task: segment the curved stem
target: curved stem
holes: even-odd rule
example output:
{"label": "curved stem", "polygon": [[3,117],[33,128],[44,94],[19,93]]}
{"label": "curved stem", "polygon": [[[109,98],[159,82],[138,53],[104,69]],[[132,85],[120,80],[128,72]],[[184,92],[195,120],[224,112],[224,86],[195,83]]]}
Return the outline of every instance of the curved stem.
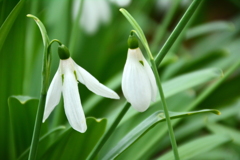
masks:
{"label": "curved stem", "polygon": [[41,90],[41,94],[39,102],[38,107],[36,118],[34,126],[33,136],[32,138],[28,160],[32,160],[36,159],[37,149],[38,147],[39,137],[41,129],[43,115],[47,92],[49,83],[50,75],[50,66],[51,62],[50,53],[48,48],[49,44],[49,39],[45,27],[42,23],[36,16],[29,14],[28,13],[27,17],[33,18],[38,26],[40,30],[42,36],[44,47],[43,65],[42,68],[42,79]]}
{"label": "curved stem", "polygon": [[51,40],[47,48],[47,53],[50,53],[51,45],[55,42],[56,42],[60,45],[62,45],[62,44],[58,39],[55,39]]}
{"label": "curved stem", "polygon": [[62,44],[58,39],[55,39],[51,40],[51,41],[48,46],[48,47],[52,45],[52,43],[56,42],[60,45],[62,45]]}
{"label": "curved stem", "polygon": [[115,120],[112,124],[109,129],[105,134],[97,145],[94,149],[92,153],[91,153],[87,159],[89,160],[93,160],[96,156],[103,146],[107,141],[120,122],[130,107],[131,106],[130,103],[127,102],[124,107]]}

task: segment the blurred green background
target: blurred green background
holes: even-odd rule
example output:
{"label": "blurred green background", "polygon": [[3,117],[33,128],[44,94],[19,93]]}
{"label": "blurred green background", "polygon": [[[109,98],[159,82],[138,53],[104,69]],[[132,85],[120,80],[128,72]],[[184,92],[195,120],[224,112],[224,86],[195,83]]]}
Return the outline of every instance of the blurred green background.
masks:
{"label": "blurred green background", "polygon": [[[32,14],[36,16],[42,21],[46,28],[50,39],[58,39],[68,47],[75,62],[87,70],[102,83],[116,91],[121,97],[120,101],[102,98],[95,95],[80,83],[79,89],[83,106],[87,117],[107,118],[110,123],[125,101],[120,87],[121,77],[127,54],[127,39],[132,27],[120,12],[119,8],[123,7],[128,10],[141,26],[148,40],[152,52],[155,56],[192,1],[182,0],[178,1],[166,0],[131,0],[128,5],[120,5],[113,1],[105,1],[103,6],[97,5],[97,0],[86,0],[89,8],[83,8],[82,16],[86,16],[84,26],[73,14],[76,1],[70,0],[0,0],[0,84],[0,159],[16,159],[30,145],[34,117],[36,113],[37,100],[40,96],[42,60],[43,56],[43,45],[40,32],[34,21],[25,15]],[[203,69],[214,68],[219,68],[225,73],[227,69],[240,60],[240,0],[203,0],[203,2],[164,60],[159,69],[160,77],[164,83],[178,76]],[[217,109],[222,112],[222,116],[210,115],[201,115],[186,118],[176,121],[174,128],[179,146],[183,145],[198,138],[219,133],[231,136],[228,140],[215,138],[211,138],[216,145],[200,154],[193,155],[191,159],[201,160],[212,159],[240,159],[240,122],[240,105],[238,101],[240,93],[240,69],[238,68],[206,98],[190,110],[208,109]],[[142,136],[139,140],[121,154],[117,159],[152,159],[160,157],[171,149],[165,123],[161,123]],[[205,90],[214,83],[216,78],[187,89],[167,98],[169,110],[174,111],[189,111],[183,107],[192,103]],[[114,135],[99,155],[100,160],[122,137],[153,112],[152,109],[141,114],[131,110]],[[43,125],[42,136],[53,128],[67,124],[61,103],[51,115],[49,122]],[[52,48],[51,80],[56,71],[59,63],[57,53],[57,46],[55,43]],[[8,98],[13,95],[23,95],[32,97],[23,105],[13,98]],[[37,158],[48,159],[43,155],[50,152],[45,150],[51,149],[51,144],[47,144],[45,149],[39,148],[43,153]],[[90,32],[86,29],[86,25],[95,25],[94,22],[98,24],[95,30]],[[28,104],[31,110],[24,110]],[[166,16],[172,17],[168,22]],[[171,9],[173,14],[169,16]],[[102,18],[100,13],[106,17]],[[96,15],[100,16],[94,19]],[[54,141],[52,136],[50,140]]]}

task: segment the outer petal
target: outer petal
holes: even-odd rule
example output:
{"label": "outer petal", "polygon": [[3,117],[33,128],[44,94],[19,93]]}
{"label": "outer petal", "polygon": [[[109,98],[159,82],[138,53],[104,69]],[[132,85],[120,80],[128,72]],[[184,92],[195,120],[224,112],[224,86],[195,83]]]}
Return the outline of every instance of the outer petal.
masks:
{"label": "outer petal", "polygon": [[112,0],[110,1],[115,2],[118,6],[123,7],[128,6],[131,2],[131,0]]}
{"label": "outer petal", "polygon": [[133,50],[129,49],[127,61],[125,65],[122,80],[122,87],[123,93],[126,98],[128,102],[130,102],[133,107],[137,110],[141,112],[145,111],[149,106],[151,101],[151,85],[150,85],[147,73],[145,71],[144,67],[139,61],[139,56],[136,51],[137,50]]}
{"label": "outer petal", "polygon": [[112,90],[102,84],[94,77],[88,72],[84,69],[76,64],[75,63],[75,67],[77,74],[78,80],[82,83],[86,85],[87,88],[96,94],[102,96],[115,99],[119,99],[120,97]]}
{"label": "outer petal", "polygon": [[141,51],[138,47],[137,52],[140,52],[141,53],[144,64],[144,68],[147,75],[150,83],[151,85],[151,100],[154,101],[156,100],[157,95],[158,91],[155,77],[152,70],[150,66],[146,60],[143,56]]}
{"label": "outer petal", "polygon": [[63,89],[64,107],[67,118],[72,128],[80,132],[85,132],[87,128],[85,116],[81,105],[80,98],[78,90],[77,82],[73,73],[70,69],[66,69],[64,72],[64,76]]}
{"label": "outer petal", "polygon": [[62,81],[61,77],[60,70],[58,69],[53,79],[47,92],[47,94],[44,113],[43,120],[43,122],[47,119],[50,114],[57,104],[59,103],[61,95]]}

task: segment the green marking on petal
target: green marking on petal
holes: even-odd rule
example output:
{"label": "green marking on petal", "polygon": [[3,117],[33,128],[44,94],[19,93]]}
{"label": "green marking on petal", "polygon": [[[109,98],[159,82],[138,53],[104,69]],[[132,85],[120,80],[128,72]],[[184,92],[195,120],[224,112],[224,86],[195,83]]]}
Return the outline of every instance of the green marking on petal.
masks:
{"label": "green marking on petal", "polygon": [[144,66],[144,62],[142,60],[138,61]]}
{"label": "green marking on petal", "polygon": [[77,74],[75,70],[74,69],[74,73],[76,80],[77,81],[78,81]]}
{"label": "green marking on petal", "polygon": [[62,85],[64,82],[64,74],[62,74]]}

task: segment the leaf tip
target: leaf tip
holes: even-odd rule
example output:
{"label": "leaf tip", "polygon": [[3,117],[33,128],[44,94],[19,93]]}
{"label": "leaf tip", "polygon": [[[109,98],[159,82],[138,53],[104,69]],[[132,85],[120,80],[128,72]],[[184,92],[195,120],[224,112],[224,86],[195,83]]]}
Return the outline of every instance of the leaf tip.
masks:
{"label": "leaf tip", "polygon": [[221,112],[219,110],[215,110],[214,108],[213,113],[215,113],[217,115],[221,115]]}
{"label": "leaf tip", "polygon": [[39,21],[39,19],[35,16],[31,14],[27,14],[26,16],[30,18],[32,18],[36,21]]}
{"label": "leaf tip", "polygon": [[29,17],[33,16],[30,14],[25,15],[28,17]]}
{"label": "leaf tip", "polygon": [[124,8],[120,8],[119,11],[123,13],[125,10]]}

